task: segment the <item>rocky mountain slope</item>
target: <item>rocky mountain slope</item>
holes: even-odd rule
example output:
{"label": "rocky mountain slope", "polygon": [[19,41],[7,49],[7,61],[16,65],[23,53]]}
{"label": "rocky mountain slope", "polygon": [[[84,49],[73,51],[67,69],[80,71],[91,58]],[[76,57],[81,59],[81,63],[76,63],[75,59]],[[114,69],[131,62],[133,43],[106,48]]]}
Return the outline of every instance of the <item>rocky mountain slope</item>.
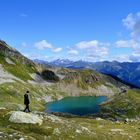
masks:
{"label": "rocky mountain slope", "polygon": [[36,72],[37,70],[34,63],[33,62],[22,55],[16,50],[12,48],[3,41],[0,41],[0,65],[1,69],[0,76],[1,78],[5,78],[5,79],[9,77],[7,76],[5,76],[9,73],[11,76],[12,74],[11,79],[13,80],[18,78],[19,79],[23,81],[31,80],[33,78],[28,74],[31,73]]}
{"label": "rocky mountain slope", "polygon": [[94,69],[102,73],[109,74],[116,76],[126,82],[134,85],[138,87],[140,87],[140,63],[138,62],[124,62],[122,63],[115,61],[111,62],[104,62],[96,63],[93,65],[93,69]]}
{"label": "rocky mountain slope", "polygon": [[[7,80],[12,81],[17,80],[21,82],[26,82],[30,80],[35,80],[37,76],[44,79],[45,77],[46,72],[44,67],[42,65],[38,65],[36,64],[31,60],[22,55],[21,53],[14,49],[4,42],[5,41],[0,40],[0,73],[1,83]],[[51,71],[49,71],[46,73],[50,76],[46,77],[49,79],[47,80],[55,79],[55,73],[53,76]]]}
{"label": "rocky mountain slope", "polygon": [[[135,86],[140,87],[140,62],[119,62],[115,61],[109,62],[110,61],[96,62],[88,62],[80,60],[81,61],[75,61],[57,59],[57,60],[50,62],[44,62],[44,64],[48,64],[53,66],[62,67],[73,69],[84,69],[86,68],[95,70],[101,73],[107,74],[118,77],[119,78],[127,83],[128,83]],[[40,62],[41,64],[41,61]]]}
{"label": "rocky mountain slope", "polygon": [[[27,90],[31,91],[31,99],[33,99],[33,104],[32,108],[44,108],[43,104],[46,99],[46,95],[49,95],[50,91],[49,92],[48,86],[54,84],[49,82],[47,82],[52,80],[55,81],[56,76],[52,71],[48,71],[46,72],[45,70],[42,66],[38,65],[37,65],[32,61],[25,57],[20,53],[16,50],[11,47],[3,41],[0,41],[0,92],[1,90],[0,99],[0,107],[12,108],[17,109],[22,109],[23,107],[23,95]],[[52,90],[52,99],[53,97],[57,98],[56,91],[55,89],[54,92]],[[58,96],[61,95],[60,91],[59,93],[58,91]],[[47,72],[47,78],[49,79],[46,79],[46,74]],[[35,103],[36,106],[34,106]]]}
{"label": "rocky mountain slope", "polygon": [[75,70],[63,69],[64,68],[60,69],[56,72],[60,75],[64,77],[63,78],[57,85],[57,88],[64,92],[68,92],[66,93],[71,96],[86,95],[95,95],[99,96],[100,95],[104,95],[110,97],[108,96],[113,96],[114,94],[122,92],[123,89],[129,89],[129,86],[125,85],[124,83],[113,78],[113,77],[101,74],[92,70]]}

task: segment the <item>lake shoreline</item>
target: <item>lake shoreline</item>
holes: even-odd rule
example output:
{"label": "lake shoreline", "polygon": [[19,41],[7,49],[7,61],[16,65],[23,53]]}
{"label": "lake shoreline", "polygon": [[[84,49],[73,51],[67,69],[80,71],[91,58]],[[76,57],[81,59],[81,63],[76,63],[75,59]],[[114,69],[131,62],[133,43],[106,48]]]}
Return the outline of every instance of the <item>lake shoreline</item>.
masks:
{"label": "lake shoreline", "polygon": [[58,115],[61,116],[66,116],[70,117],[68,116],[76,117],[87,116],[85,117],[90,116],[97,116],[98,113],[100,113],[100,104],[103,102],[105,102],[109,99],[105,96],[78,96],[76,97],[65,97],[60,100],[56,100],[56,101],[49,102],[46,104],[46,108],[45,112],[52,114]]}

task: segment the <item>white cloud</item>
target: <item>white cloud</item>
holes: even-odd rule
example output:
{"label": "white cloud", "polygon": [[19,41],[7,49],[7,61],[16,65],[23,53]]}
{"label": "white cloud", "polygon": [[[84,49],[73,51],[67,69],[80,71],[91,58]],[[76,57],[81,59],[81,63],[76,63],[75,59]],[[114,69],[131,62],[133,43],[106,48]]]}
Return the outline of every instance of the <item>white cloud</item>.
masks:
{"label": "white cloud", "polygon": [[99,43],[97,40],[92,40],[94,41],[83,41],[76,44],[77,48],[82,49],[90,49],[98,47]]}
{"label": "white cloud", "polygon": [[98,58],[91,56],[87,56],[83,58],[85,60],[83,61],[93,62],[100,61],[96,59]]}
{"label": "white cloud", "polygon": [[59,47],[59,48],[54,47],[54,46],[45,40],[41,40],[43,41],[36,42],[34,45],[37,49],[41,50],[50,49],[52,51],[57,53],[58,52],[62,51],[62,48]]}
{"label": "white cloud", "polygon": [[115,42],[115,46],[119,48],[127,48],[131,47],[130,43],[131,45],[130,41],[122,40],[118,40],[120,41]]}
{"label": "white cloud", "polygon": [[111,61],[115,61],[124,62],[130,62],[129,55],[124,54],[122,55],[115,56],[112,58],[110,58]]}
{"label": "white cloud", "polygon": [[108,55],[108,48],[102,47],[103,48],[98,49],[100,48],[93,50],[95,51],[88,52],[86,56],[86,59],[92,61],[100,61],[106,59]]}
{"label": "white cloud", "polygon": [[123,61],[131,61],[135,62],[140,61],[140,42],[136,41],[132,39],[128,40],[122,40],[118,41],[115,43],[116,47],[121,48],[132,48],[132,54],[128,55],[119,56],[116,60],[121,62],[121,61],[125,62]]}
{"label": "white cloud", "polygon": [[110,61],[114,61],[123,62],[139,62],[140,60],[140,53],[134,52],[133,53],[128,55],[126,54],[114,56],[115,57],[110,58]]}
{"label": "white cloud", "polygon": [[128,40],[120,40],[115,42],[115,46],[119,48],[132,48],[134,52],[135,51],[140,51],[140,42],[132,39]]}
{"label": "white cloud", "polygon": [[52,51],[54,52],[58,52],[62,51],[62,48],[53,48]]}
{"label": "white cloud", "polygon": [[110,45],[110,43],[106,43],[100,42],[96,40],[91,40],[93,41],[84,41],[80,42],[75,45],[78,49],[91,49],[89,50],[93,49],[91,50],[98,49],[98,51],[101,47],[101,49],[107,47],[111,46]]}
{"label": "white cloud", "polygon": [[131,29],[131,31],[134,27],[136,21],[135,21],[132,13],[130,13],[126,18],[122,20],[124,25],[125,26],[129,29]]}
{"label": "white cloud", "polygon": [[48,49],[52,49],[54,47],[52,45],[45,40],[41,40],[43,41],[36,42],[34,46],[39,49],[41,50]]}
{"label": "white cloud", "polygon": [[121,55],[117,57],[116,56],[116,61],[123,62],[129,62],[130,61],[129,56],[130,55]]}
{"label": "white cloud", "polygon": [[[116,47],[121,48],[132,48],[132,54],[131,54],[127,56],[126,56],[128,61],[133,61],[135,62],[140,61],[140,12],[139,12],[135,14],[131,13],[124,19],[122,20],[125,27],[127,27],[127,28],[130,32],[131,38],[128,40],[120,40],[116,42],[115,43]],[[123,59],[122,57],[121,59]]]}
{"label": "white cloud", "polygon": [[104,47],[100,47],[102,48],[97,48],[93,50],[89,51],[88,52],[89,56],[98,57],[102,57],[108,55],[108,48]]}
{"label": "white cloud", "polygon": [[133,39],[138,40],[140,41],[140,12],[139,12],[135,14],[130,13],[124,20],[123,18],[123,22],[124,26],[125,26],[131,31],[131,35]]}
{"label": "white cloud", "polygon": [[129,56],[129,59],[134,62],[136,62],[140,61],[140,53],[134,52],[135,53],[131,53],[133,54]]}
{"label": "white cloud", "polygon": [[76,50],[69,50],[68,53],[70,55],[78,55],[78,51]]}
{"label": "white cloud", "polygon": [[84,41],[80,42],[75,45],[77,49],[84,51],[83,53],[85,54],[84,59],[89,60],[95,61],[95,60],[97,61],[103,59],[105,59],[107,56],[109,52],[109,48],[108,48],[110,45],[110,43],[106,43],[100,42],[96,40],[91,40],[93,41]]}
{"label": "white cloud", "polygon": [[139,43],[132,39],[128,40],[120,40],[115,42],[115,46],[119,48],[137,48],[139,45]]}

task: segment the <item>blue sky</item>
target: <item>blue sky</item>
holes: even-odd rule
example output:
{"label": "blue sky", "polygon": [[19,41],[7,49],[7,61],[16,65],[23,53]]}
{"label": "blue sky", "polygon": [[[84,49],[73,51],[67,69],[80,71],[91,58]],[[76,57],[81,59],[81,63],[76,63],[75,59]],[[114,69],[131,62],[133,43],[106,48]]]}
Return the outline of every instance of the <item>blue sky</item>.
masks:
{"label": "blue sky", "polygon": [[102,61],[106,60],[113,61],[111,60],[126,61],[140,61],[140,1],[136,0],[132,1],[133,0],[0,0],[0,38],[18,50],[26,56],[32,59],[41,59],[50,61],[58,58],[65,59],[79,60],[80,59],[88,61]]}

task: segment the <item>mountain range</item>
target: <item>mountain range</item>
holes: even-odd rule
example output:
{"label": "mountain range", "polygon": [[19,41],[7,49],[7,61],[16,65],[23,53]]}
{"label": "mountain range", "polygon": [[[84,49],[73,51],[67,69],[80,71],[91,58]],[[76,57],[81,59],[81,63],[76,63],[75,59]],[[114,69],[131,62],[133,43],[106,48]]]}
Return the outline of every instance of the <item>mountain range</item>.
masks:
{"label": "mountain range", "polygon": [[58,59],[51,62],[44,61],[34,60],[37,62],[41,63],[43,62],[43,64],[49,65],[57,67],[61,67],[73,69],[91,69],[99,72],[104,74],[111,75],[117,77],[125,82],[133,85],[140,88],[140,62],[119,62],[115,61],[109,62],[110,61],[96,62],[88,62],[80,60],[78,61],[73,61],[66,59]]}

